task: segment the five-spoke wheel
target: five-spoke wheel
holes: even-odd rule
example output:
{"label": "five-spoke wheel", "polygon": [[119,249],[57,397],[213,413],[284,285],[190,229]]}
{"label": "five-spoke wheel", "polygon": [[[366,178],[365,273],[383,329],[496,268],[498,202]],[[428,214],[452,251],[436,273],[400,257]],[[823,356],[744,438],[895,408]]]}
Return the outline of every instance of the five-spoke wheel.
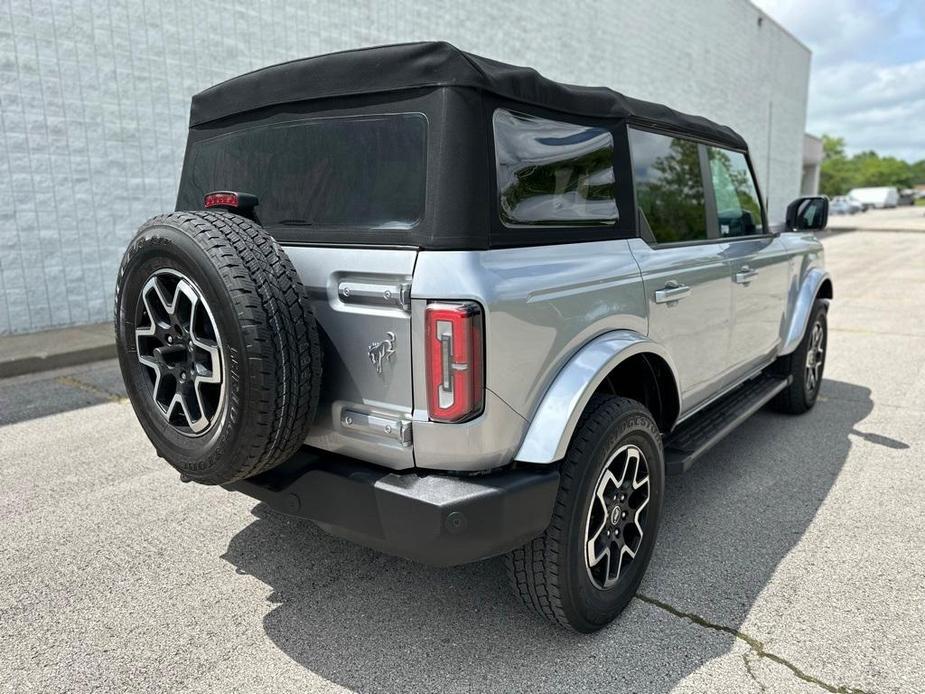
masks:
{"label": "five-spoke wheel", "polygon": [[144,284],[138,302],[135,335],[138,361],[147,368],[150,378],[150,396],[161,413],[177,431],[189,436],[198,436],[209,430],[220,414],[224,392],[222,343],[213,315],[202,293],[189,278],[174,270],[164,269],[154,273]]}

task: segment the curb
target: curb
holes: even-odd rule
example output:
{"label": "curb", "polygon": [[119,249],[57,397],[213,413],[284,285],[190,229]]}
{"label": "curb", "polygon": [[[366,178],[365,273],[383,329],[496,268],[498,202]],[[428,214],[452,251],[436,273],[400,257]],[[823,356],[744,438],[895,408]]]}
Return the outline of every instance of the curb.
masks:
{"label": "curb", "polygon": [[115,336],[110,323],[101,323],[55,329],[26,334],[0,336],[0,378],[6,378],[44,371],[70,367],[116,357]]}
{"label": "curb", "polygon": [[815,234],[820,238],[824,238],[835,235],[851,232],[893,233],[907,233],[920,234],[925,233],[925,226],[923,229],[892,227],[842,227],[830,228],[828,227],[824,230]]}
{"label": "curb", "polygon": [[46,355],[38,355],[5,361],[0,361],[0,378],[5,378],[49,370],[80,365],[87,363],[114,358],[116,354],[115,343],[107,345],[95,346],[77,350]]}

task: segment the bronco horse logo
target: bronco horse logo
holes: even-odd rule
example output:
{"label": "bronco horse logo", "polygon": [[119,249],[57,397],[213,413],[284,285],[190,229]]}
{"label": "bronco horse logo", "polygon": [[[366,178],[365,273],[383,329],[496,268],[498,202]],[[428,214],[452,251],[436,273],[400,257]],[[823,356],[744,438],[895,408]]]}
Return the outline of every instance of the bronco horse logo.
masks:
{"label": "bronco horse logo", "polygon": [[382,373],[383,362],[391,359],[395,353],[394,344],[397,335],[390,331],[386,333],[386,340],[374,342],[368,346],[368,355],[371,362],[375,367],[378,375]]}

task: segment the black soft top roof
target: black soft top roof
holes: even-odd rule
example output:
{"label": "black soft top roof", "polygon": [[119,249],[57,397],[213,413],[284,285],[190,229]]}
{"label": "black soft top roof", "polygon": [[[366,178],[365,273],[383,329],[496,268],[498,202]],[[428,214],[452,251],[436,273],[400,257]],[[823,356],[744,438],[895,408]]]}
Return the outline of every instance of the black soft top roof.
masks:
{"label": "black soft top roof", "polygon": [[289,103],[344,96],[382,93],[429,87],[465,87],[484,91],[515,101],[581,116],[627,120],[690,134],[736,149],[747,150],[746,142],[733,130],[701,117],[681,113],[663,105],[627,97],[608,88],[570,85],[549,80],[533,69],[510,65],[462,51],[447,42],[424,42],[373,47],[296,60],[253,71],[211,87],[192,97],[190,127],[256,109]]}

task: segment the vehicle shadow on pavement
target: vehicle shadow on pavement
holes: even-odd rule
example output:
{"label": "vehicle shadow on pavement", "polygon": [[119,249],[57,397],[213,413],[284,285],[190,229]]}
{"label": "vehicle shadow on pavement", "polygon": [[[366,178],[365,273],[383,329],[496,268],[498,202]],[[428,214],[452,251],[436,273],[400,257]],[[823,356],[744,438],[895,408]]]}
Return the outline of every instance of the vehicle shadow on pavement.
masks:
{"label": "vehicle shadow on pavement", "polygon": [[[269,600],[277,605],[263,618],[266,635],[293,660],[322,677],[350,689],[376,692],[425,691],[560,691],[571,689],[638,691],[665,691],[740,642],[733,634],[703,626],[676,613],[694,614],[704,622],[737,631],[785,556],[800,542],[846,461],[857,426],[873,410],[869,388],[828,380],[815,410],[799,418],[761,411],[680,478],[668,478],[662,527],[656,552],[639,593],[648,598],[634,600],[618,621],[600,633],[587,636],[569,633],[530,615],[511,595],[500,559],[451,569],[433,569],[380,554],[328,536],[310,523],[279,516],[260,503],[254,510],[257,519],[232,539],[224,558],[242,572],[256,577],[272,588]],[[882,445],[906,445],[889,438]]]}

